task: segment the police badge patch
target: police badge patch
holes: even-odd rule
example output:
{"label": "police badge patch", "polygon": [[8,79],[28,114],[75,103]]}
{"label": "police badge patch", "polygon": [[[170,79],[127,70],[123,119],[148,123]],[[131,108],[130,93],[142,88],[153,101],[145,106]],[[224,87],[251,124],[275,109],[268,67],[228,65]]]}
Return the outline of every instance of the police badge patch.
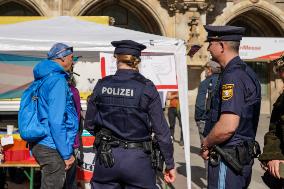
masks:
{"label": "police badge patch", "polygon": [[226,85],[222,85],[222,100],[228,100],[233,96],[233,92],[234,84],[224,84]]}

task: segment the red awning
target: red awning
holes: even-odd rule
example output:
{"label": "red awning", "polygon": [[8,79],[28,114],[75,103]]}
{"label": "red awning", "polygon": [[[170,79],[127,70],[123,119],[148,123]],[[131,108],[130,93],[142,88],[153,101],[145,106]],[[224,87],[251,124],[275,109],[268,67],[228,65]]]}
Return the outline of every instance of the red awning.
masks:
{"label": "red awning", "polygon": [[280,52],[275,53],[263,56],[262,56],[256,59],[259,60],[269,60],[267,61],[273,60],[279,58],[283,53],[284,55],[284,51],[280,51]]}

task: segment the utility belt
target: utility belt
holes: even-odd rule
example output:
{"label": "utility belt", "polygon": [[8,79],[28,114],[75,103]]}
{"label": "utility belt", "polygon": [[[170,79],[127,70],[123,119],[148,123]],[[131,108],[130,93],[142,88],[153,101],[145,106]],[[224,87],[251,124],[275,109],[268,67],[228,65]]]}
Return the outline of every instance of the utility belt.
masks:
{"label": "utility belt", "polygon": [[244,141],[239,144],[235,145],[236,146],[224,147],[222,148],[218,146],[214,146],[211,151],[210,154],[209,159],[210,165],[215,166],[219,165],[221,159],[225,162],[238,174],[242,174],[242,170],[243,166],[251,164],[252,160],[257,157],[261,154],[260,147],[257,141]]}
{"label": "utility belt", "polygon": [[125,149],[139,149],[143,150],[146,154],[151,154],[151,159],[153,168],[158,169],[163,169],[163,159],[160,157],[162,156],[160,150],[157,145],[157,143],[151,141],[135,142],[123,140],[116,137],[112,135],[111,131],[103,128],[102,130],[97,133],[95,142],[95,146],[97,150],[97,154],[96,157],[99,161],[99,163],[104,165],[106,168],[113,167],[115,163],[115,161],[114,157],[112,153],[112,148],[121,147]]}

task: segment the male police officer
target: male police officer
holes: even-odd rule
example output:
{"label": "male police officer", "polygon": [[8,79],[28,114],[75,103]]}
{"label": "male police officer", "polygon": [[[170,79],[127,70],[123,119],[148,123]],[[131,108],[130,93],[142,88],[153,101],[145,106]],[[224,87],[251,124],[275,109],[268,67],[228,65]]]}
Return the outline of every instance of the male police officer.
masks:
{"label": "male police officer", "polygon": [[153,83],[140,74],[137,67],[140,62],[141,51],[147,47],[131,40],[113,41],[112,44],[115,48],[114,55],[117,60],[117,71],[114,75],[108,76],[99,81],[95,87],[88,103],[85,124],[85,128],[92,134],[96,136],[97,157],[94,171],[94,175],[91,182],[92,188],[99,189],[143,189],[154,189],[158,187],[155,184],[156,180],[155,176],[155,172],[151,164],[151,153],[152,149],[151,138],[152,131],[154,132],[163,155],[165,159],[166,169],[164,176],[166,182],[173,182],[175,179],[175,175],[173,153],[173,146],[169,128],[163,114],[162,107],[159,95]]}
{"label": "male police officer", "polygon": [[229,26],[204,26],[208,34],[207,40],[209,43],[208,50],[211,54],[213,60],[215,60],[222,66],[223,70],[219,84],[219,91],[213,100],[210,118],[206,123],[206,127],[209,132],[205,133],[206,136],[202,142],[201,151],[201,155],[204,159],[208,159],[210,150],[215,150],[211,151],[208,172],[208,189],[219,188],[234,189],[247,188],[250,182],[251,176],[254,153],[255,137],[258,124],[260,109],[261,93],[260,84],[254,72],[238,57],[240,42],[245,29],[241,27]]}

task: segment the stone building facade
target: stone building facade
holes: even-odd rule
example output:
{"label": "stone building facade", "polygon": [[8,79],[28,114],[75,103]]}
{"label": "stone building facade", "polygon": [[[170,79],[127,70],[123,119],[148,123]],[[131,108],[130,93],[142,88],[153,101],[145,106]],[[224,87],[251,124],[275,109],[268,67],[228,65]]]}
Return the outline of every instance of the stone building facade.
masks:
{"label": "stone building facade", "polygon": [[[0,15],[5,16],[9,15],[14,16],[58,16],[62,15],[79,16],[104,15],[113,17],[111,24],[121,27],[171,37],[184,39],[189,49],[192,45],[198,44],[203,46],[193,58],[188,57],[189,97],[190,106],[194,104],[198,86],[201,79],[202,65],[204,65],[209,58],[207,51],[207,46],[203,42],[206,37],[206,34],[203,28],[204,24],[246,26],[246,36],[253,37],[284,37],[284,0],[0,0]],[[269,113],[271,105],[282,89],[282,83],[273,75],[271,65],[267,62],[250,61],[249,63],[258,74],[262,83],[263,91],[263,101],[262,112]]]}

